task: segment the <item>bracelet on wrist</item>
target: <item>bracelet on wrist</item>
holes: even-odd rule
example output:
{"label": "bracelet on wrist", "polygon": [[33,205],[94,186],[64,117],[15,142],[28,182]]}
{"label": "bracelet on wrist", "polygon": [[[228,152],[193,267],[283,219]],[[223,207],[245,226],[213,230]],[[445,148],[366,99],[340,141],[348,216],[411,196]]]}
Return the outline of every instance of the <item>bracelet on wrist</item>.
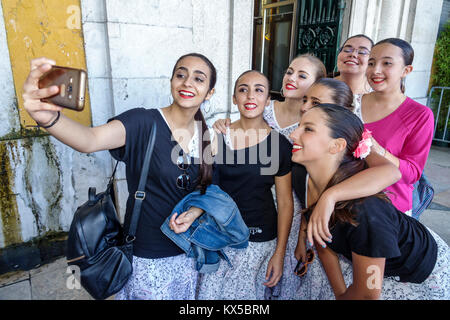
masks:
{"label": "bracelet on wrist", "polygon": [[57,112],[57,117],[48,125],[44,126],[37,122],[39,128],[40,127],[46,129],[47,129],[55,125],[58,121],[60,117],[60,111]]}

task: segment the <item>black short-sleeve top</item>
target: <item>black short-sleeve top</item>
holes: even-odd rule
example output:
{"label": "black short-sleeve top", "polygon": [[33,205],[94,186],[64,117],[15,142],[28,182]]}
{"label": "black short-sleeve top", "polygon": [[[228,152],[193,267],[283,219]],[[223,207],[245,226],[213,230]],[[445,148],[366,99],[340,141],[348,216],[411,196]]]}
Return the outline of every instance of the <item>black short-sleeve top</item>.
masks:
{"label": "black short-sleeve top", "polygon": [[[386,258],[384,277],[392,276],[399,277],[401,282],[421,283],[431,274],[437,259],[437,244],[428,229],[418,221],[397,210],[393,205],[386,200],[371,196],[357,201],[351,210],[354,216],[356,226],[349,223],[337,222],[330,230],[333,242],[327,245],[334,251],[343,255],[351,260],[353,252],[359,255],[376,258]],[[294,189],[298,196],[305,199],[306,174],[306,169],[301,166],[296,166],[292,173],[295,181]],[[310,216],[306,215],[307,221]]]}
{"label": "black short-sleeve top", "polygon": [[[192,183],[191,190],[184,190],[176,187],[176,179],[183,172],[172,158],[174,153],[176,156],[181,148],[173,138],[170,129],[163,118],[159,110],[154,109],[134,108],[108,120],[118,120],[124,125],[126,132],[126,139],[125,146],[110,151],[111,155],[116,159],[125,163],[126,167],[126,173],[129,195],[126,206],[125,227],[127,229],[134,202],[134,195],[137,189],[150,133],[153,124],[157,122],[157,130],[155,143],[150,165],[147,183],[145,188],[146,196],[143,202],[133,250],[133,255],[145,258],[159,258],[173,256],[184,253],[181,249],[161,232],[160,227],[178,202],[189,193],[194,190],[195,183]],[[199,172],[199,160],[191,157],[191,163],[186,171],[192,182],[197,179]]]}
{"label": "black short-sleeve top", "polygon": [[218,135],[218,152],[215,158],[213,178],[213,183],[218,185],[233,198],[239,209],[244,221],[250,230],[250,242],[261,242],[273,240],[277,235],[277,213],[271,189],[275,182],[275,177],[287,175],[291,170],[291,157],[292,147],[287,139],[275,130],[271,130],[270,134],[260,143],[250,147],[236,150],[231,149],[226,143],[223,135]]}

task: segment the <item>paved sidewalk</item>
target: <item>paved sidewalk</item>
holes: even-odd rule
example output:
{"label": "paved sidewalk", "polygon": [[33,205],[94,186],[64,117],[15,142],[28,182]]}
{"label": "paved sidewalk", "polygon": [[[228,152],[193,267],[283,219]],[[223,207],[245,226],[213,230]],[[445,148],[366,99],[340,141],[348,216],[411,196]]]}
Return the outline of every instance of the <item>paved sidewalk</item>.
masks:
{"label": "paved sidewalk", "polygon": [[434,231],[446,241],[450,246],[450,148],[445,148],[432,146],[424,172],[431,183],[435,191],[433,201],[429,208],[424,212],[420,218],[421,222]]}
{"label": "paved sidewalk", "polygon": [[[92,300],[89,294],[82,288],[67,289],[73,286],[70,271],[67,267],[66,260],[64,257],[54,262],[29,271],[22,271],[9,273],[4,275],[0,275],[0,300]],[[422,215],[419,220],[438,234],[450,245],[450,148],[439,148],[433,146],[430,153],[425,170],[425,173],[435,189],[435,196],[431,205]]]}

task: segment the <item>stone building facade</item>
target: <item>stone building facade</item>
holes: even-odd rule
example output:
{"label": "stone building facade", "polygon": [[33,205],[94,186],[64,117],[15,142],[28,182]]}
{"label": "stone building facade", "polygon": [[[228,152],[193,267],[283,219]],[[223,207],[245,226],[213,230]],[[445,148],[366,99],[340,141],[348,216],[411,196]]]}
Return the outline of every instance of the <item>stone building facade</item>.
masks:
{"label": "stone building facade", "polygon": [[[66,0],[60,2],[80,8],[80,24],[77,32],[82,35],[82,44],[89,81],[88,85],[90,106],[89,123],[95,126],[105,123],[112,116],[134,107],[158,108],[168,105],[170,100],[170,77],[173,66],[178,57],[188,52],[200,52],[210,58],[217,68],[218,79],[211,105],[203,112],[210,125],[217,118],[237,117],[237,109],[233,107],[231,96],[234,80],[243,71],[251,68],[252,60],[254,0]],[[102,191],[112,171],[113,162],[107,151],[93,154],[81,154],[67,147],[43,132],[24,130],[23,109],[21,105],[21,87],[13,80],[24,76],[28,61],[15,61],[20,48],[10,43],[22,25],[30,23],[25,19],[20,20],[18,12],[24,9],[20,0],[2,0],[0,12],[0,52],[0,184],[0,257],[0,273],[16,268],[25,268],[17,261],[15,252],[39,252],[33,249],[22,251],[37,240],[68,231],[75,208],[87,199],[87,190],[91,185]],[[425,105],[435,42],[442,8],[442,0],[346,0],[341,39],[362,32],[377,41],[389,37],[400,37],[410,42],[415,50],[414,72],[408,77],[406,85],[408,95]],[[120,166],[116,179],[120,211],[123,216],[127,193],[124,167]],[[45,34],[37,40],[30,44],[24,37],[31,59],[33,51],[45,46]],[[48,8],[41,20],[51,20],[52,11]],[[74,15],[68,10],[67,16],[60,18],[65,21]],[[60,59],[58,63],[63,64],[66,60]],[[57,47],[64,48],[64,42]],[[52,58],[50,51],[47,56]]]}

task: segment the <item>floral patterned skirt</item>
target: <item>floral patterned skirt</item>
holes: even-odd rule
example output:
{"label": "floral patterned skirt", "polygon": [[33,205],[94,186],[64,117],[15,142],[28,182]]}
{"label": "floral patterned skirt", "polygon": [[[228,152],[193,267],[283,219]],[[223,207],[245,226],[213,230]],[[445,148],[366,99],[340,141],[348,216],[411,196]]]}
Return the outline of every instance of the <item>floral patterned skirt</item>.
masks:
{"label": "floral patterned skirt", "polygon": [[388,277],[383,280],[382,294],[380,299],[387,300],[450,300],[450,250],[446,242],[439,237],[436,233],[429,229],[428,229],[436,241],[438,249],[436,264],[430,276],[423,282],[419,284],[411,283],[399,282],[393,277]]}
{"label": "floral patterned skirt", "polygon": [[[447,244],[435,233],[428,229],[436,241],[438,248],[438,257],[432,273],[424,282],[419,284],[400,282],[394,277],[388,277],[383,279],[381,296],[380,300],[446,300],[450,299],[450,250]],[[309,265],[307,274],[302,278],[300,286],[295,295],[295,299],[304,300],[333,300],[335,297],[332,289],[321,263],[317,258],[317,252],[315,251],[316,257],[315,261]],[[351,261],[347,259],[342,255],[338,255],[343,276],[347,287],[353,283],[353,271]]]}
{"label": "floral patterned skirt", "polygon": [[214,273],[200,275],[197,298],[200,300],[264,300],[266,286],[262,284],[266,282],[265,277],[267,269],[268,263],[274,252],[276,247],[276,239],[265,242],[249,242],[249,246],[244,249],[225,248],[225,252],[234,268],[230,267],[228,263],[222,260],[218,270]]}
{"label": "floral patterned skirt", "polygon": [[133,256],[133,272],[127,283],[115,297],[116,300],[191,300],[195,299],[195,295],[198,277],[198,273],[195,269],[193,259],[189,258],[184,254],[176,256],[156,259],[149,259]]}
{"label": "floral patterned skirt", "polygon": [[[294,299],[299,300],[334,300],[335,296],[324,269],[318,257],[318,254],[314,246],[313,248],[315,256],[314,262],[308,265],[307,274],[300,278],[300,284],[297,291],[294,294]],[[345,283],[347,287],[352,284],[353,278],[352,262],[342,255],[338,254],[338,258]]]}
{"label": "floral patterned skirt", "polygon": [[299,290],[301,283],[301,278],[296,275],[293,271],[296,266],[298,261],[295,257],[295,249],[297,245],[298,241],[298,237],[300,229],[301,219],[301,205],[295,193],[293,191],[294,209],[294,214],[285,254],[283,273],[283,275],[280,281],[280,295],[273,298],[280,300],[291,300],[295,299],[297,291]]}

